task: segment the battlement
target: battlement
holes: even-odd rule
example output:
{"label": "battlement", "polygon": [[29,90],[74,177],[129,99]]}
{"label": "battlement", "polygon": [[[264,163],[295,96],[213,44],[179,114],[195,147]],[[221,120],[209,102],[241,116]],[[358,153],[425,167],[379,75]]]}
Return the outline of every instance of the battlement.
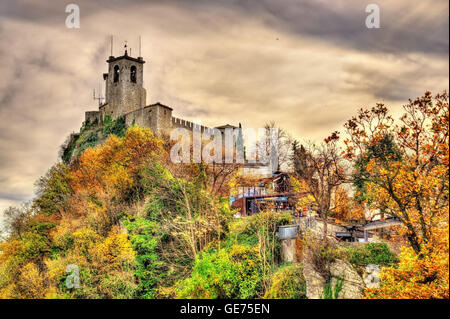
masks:
{"label": "battlement", "polygon": [[184,128],[193,131],[195,127],[196,128],[200,128],[200,132],[202,133],[206,131],[207,132],[212,133],[213,131],[213,129],[202,125],[197,124],[193,122],[174,117],[172,117],[172,127],[175,128]]}

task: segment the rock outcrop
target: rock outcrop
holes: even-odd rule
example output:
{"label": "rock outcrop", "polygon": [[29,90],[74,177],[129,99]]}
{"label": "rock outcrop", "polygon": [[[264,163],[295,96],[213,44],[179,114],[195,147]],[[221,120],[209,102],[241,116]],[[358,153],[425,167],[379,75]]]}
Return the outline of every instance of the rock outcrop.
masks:
{"label": "rock outcrop", "polygon": [[314,268],[313,264],[304,256],[303,261],[303,272],[306,283],[306,295],[308,299],[319,299],[323,298],[323,288],[325,284],[325,280]]}
{"label": "rock outcrop", "polygon": [[363,280],[351,264],[345,261],[341,260],[337,260],[330,265],[331,279],[331,286],[334,288],[339,278],[343,278],[343,285],[341,290],[338,295],[338,299],[362,299],[364,295],[363,291],[365,287]]}
{"label": "rock outcrop", "polygon": [[[343,260],[336,260],[330,265],[331,283],[332,291],[335,288],[340,279],[343,279],[342,288],[338,295],[338,299],[362,299],[364,295],[363,293],[365,286],[363,280],[351,264]],[[319,299],[324,298],[324,286],[326,285],[326,281],[320,273],[315,270],[313,265],[307,258],[303,258],[303,269],[306,282],[307,290],[306,294],[308,299]]]}

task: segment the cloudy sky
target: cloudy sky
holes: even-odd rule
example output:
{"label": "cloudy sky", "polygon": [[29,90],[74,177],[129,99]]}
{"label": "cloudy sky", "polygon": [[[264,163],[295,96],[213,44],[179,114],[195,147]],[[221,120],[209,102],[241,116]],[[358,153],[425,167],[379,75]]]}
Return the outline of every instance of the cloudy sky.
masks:
{"label": "cloudy sky", "polygon": [[377,0],[381,13],[381,29],[365,28],[366,7],[372,1],[354,0],[203,0],[132,1],[128,0],[74,1],[80,8],[81,29],[69,29],[65,27],[67,1],[1,0],[0,9],[0,209],[33,198],[35,180],[57,161],[58,150],[68,134],[79,129],[86,111],[96,109],[91,90],[98,87],[107,66],[105,60],[110,55],[109,38],[112,33],[115,38],[114,55],[123,55],[123,41],[127,40],[135,57],[139,34],[143,38],[144,75],[148,104],[159,101],[174,108],[174,115],[211,126],[242,123],[246,127],[260,127],[268,121],[274,121],[300,139],[320,140],[337,129],[362,106],[372,106],[377,102],[384,102],[398,113],[404,103],[428,90],[435,92],[448,90],[449,72],[449,29],[448,0]]}

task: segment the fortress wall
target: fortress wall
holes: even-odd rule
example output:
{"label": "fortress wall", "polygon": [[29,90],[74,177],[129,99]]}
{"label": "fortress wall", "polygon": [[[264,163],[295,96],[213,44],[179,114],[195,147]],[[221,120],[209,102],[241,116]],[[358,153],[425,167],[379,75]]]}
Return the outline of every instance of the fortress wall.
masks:
{"label": "fortress wall", "polygon": [[97,119],[97,120],[99,123],[101,119],[100,118],[101,112],[99,111],[89,111],[85,112],[85,119],[86,123],[88,121],[92,123],[93,122]]}
{"label": "fortress wall", "polygon": [[[192,131],[194,130],[194,127],[198,127],[199,125],[189,121],[174,117],[172,117],[172,127],[175,128],[184,128],[189,130]],[[205,131],[212,130],[211,128],[200,125],[200,128],[202,134]]]}
{"label": "fortress wall", "polygon": [[154,114],[153,115],[154,121],[155,119],[156,134],[160,136],[163,135],[170,135],[170,130],[172,127],[171,118],[172,120],[172,110],[161,105],[157,104],[150,106]]}
{"label": "fortress wall", "polygon": [[138,125],[139,126],[151,129],[154,133],[156,128],[155,121],[153,121],[152,112],[151,108],[145,107],[147,108],[143,108],[127,113],[125,116],[124,114],[126,126],[128,127],[134,124]]}
{"label": "fortress wall", "polygon": [[104,104],[105,105],[100,106],[99,110],[101,114],[101,118],[103,119],[108,115],[112,117],[113,117],[113,110],[112,106],[108,103]]}

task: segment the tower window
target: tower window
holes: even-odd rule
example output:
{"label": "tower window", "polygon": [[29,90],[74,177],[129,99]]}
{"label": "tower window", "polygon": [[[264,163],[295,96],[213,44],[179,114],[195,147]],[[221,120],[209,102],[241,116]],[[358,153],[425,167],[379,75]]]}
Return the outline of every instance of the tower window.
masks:
{"label": "tower window", "polygon": [[114,83],[120,82],[119,81],[119,75],[120,71],[119,70],[119,66],[117,65],[115,66],[114,67]]}
{"label": "tower window", "polygon": [[131,66],[130,71],[130,79],[132,83],[136,83],[136,66]]}

